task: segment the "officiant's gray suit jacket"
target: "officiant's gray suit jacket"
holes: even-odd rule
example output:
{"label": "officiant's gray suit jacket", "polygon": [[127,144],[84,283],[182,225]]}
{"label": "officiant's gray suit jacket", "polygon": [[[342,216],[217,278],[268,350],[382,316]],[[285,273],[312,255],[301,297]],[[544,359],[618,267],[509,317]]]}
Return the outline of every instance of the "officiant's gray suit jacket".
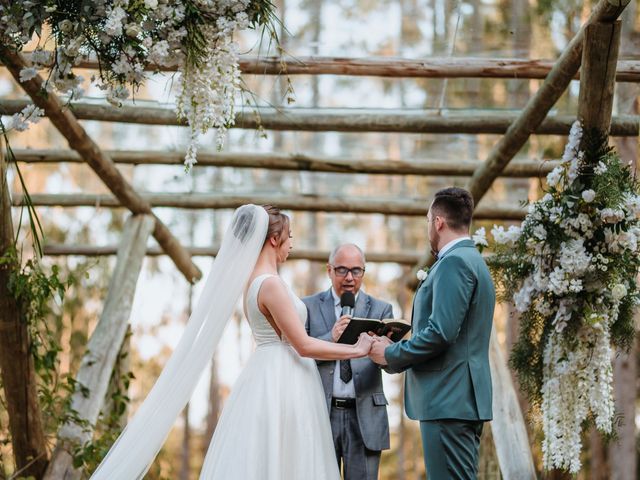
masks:
{"label": "officiant's gray suit jacket", "polygon": [[[389,448],[389,427],[386,407],[388,403],[383,390],[381,369],[368,358],[351,359],[354,384],[356,395],[356,411],[362,438],[367,449],[379,451]],[[327,341],[332,341],[331,331],[336,321],[333,296],[330,289],[302,299],[308,310],[306,329],[309,335]],[[360,290],[357,297],[353,316],[358,317],[380,319],[393,318],[393,311],[390,304],[374,298]],[[333,378],[335,367],[335,361],[317,361],[318,368],[321,376],[328,409],[330,410],[333,390]]]}

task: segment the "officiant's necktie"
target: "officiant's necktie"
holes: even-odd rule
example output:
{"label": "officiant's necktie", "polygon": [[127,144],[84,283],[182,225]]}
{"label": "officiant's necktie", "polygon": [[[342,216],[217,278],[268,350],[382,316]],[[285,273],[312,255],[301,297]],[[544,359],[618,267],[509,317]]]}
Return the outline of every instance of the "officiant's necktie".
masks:
{"label": "officiant's necktie", "polygon": [[352,377],[352,371],[351,367],[350,360],[341,360],[340,363],[340,376],[341,380],[345,383],[349,383],[351,381]]}

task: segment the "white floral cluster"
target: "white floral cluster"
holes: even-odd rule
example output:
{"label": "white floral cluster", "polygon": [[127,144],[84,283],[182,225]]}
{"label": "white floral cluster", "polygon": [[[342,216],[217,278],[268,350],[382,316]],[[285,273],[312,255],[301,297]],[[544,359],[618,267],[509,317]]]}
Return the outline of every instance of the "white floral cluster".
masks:
{"label": "white floral cluster", "polygon": [[5,132],[12,130],[19,131],[24,131],[28,129],[31,123],[32,124],[38,123],[44,114],[43,110],[32,104],[27,106],[20,112],[13,115],[4,127]]}
{"label": "white floral cluster", "polygon": [[82,97],[85,78],[74,74],[72,68],[82,56],[97,55],[101,67],[99,87],[106,92],[106,100],[119,107],[145,79],[145,66],[178,66],[181,76],[176,113],[188,121],[191,132],[191,141],[185,161],[188,168],[196,162],[197,136],[211,128],[218,129],[218,147],[222,146],[223,135],[227,127],[233,124],[235,96],[239,89],[238,47],[233,41],[234,32],[247,28],[254,22],[269,22],[268,18],[258,18],[255,13],[273,7],[267,0],[192,0],[189,11],[182,0],[82,0],[73,14],[58,10],[58,1],[39,1],[0,3],[0,36],[13,42],[19,50],[47,23],[52,27],[55,50],[36,49],[31,57],[32,65],[20,71],[20,81],[25,82],[35,78],[42,69],[50,69],[43,87],[48,91],[57,91],[74,99]]}
{"label": "white floral cluster", "polygon": [[581,425],[591,411],[594,415],[597,428],[603,432],[611,433],[614,405],[612,398],[612,385],[613,377],[609,331],[606,318],[589,319],[596,322],[581,328],[575,340],[576,344],[568,349],[566,341],[558,331],[551,334],[544,352],[544,373],[545,379],[542,389],[543,430],[545,435],[542,446],[545,468],[562,468],[576,474],[580,469],[581,433]]}
{"label": "white floral cluster", "polygon": [[[541,200],[530,205],[527,217],[520,227],[494,227],[491,233],[498,248],[528,272],[512,299],[518,312],[534,311],[548,320],[553,327],[544,349],[543,362],[542,413],[545,438],[542,446],[546,468],[563,468],[575,473],[580,469],[581,425],[590,413],[595,419],[596,425],[602,432],[611,433],[613,413],[610,326],[617,318],[621,302],[632,288],[628,276],[618,273],[610,266],[624,264],[623,258],[636,258],[640,253],[640,197],[633,191],[624,192],[621,201],[613,206],[610,199],[600,198],[597,189],[585,188],[578,178],[584,155],[578,151],[582,135],[580,124],[575,122],[560,165],[547,175],[548,191]],[[594,170],[594,175],[605,175],[608,167],[606,162],[600,162]],[[571,323],[571,339],[564,332]],[[526,250],[525,256],[516,248],[518,244]],[[620,162],[617,158],[608,161]]]}
{"label": "white floral cluster", "polygon": [[216,129],[217,148],[222,148],[226,129],[235,123],[234,107],[236,95],[240,89],[240,74],[237,43],[233,41],[234,31],[246,29],[249,25],[249,18],[246,12],[249,7],[249,0],[222,0],[208,5],[213,16],[217,18],[216,22],[207,26],[203,31],[208,40],[201,66],[196,67],[187,63],[183,64],[177,104],[178,116],[187,119],[190,127],[190,142],[185,159],[185,165],[188,170],[195,164],[198,145],[198,136],[212,128]]}

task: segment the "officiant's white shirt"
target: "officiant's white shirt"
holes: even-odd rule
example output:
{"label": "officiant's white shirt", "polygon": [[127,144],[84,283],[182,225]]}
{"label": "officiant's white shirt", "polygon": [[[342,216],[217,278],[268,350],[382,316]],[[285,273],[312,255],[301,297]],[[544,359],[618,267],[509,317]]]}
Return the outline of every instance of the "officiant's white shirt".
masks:
{"label": "officiant's white shirt", "polygon": [[[356,397],[353,377],[348,383],[344,383],[340,377],[340,360],[337,360],[334,367],[333,384],[333,397],[342,398],[354,398]],[[331,291],[334,303],[334,307],[336,322],[341,316],[341,301],[334,289],[332,287]],[[355,296],[356,302],[359,293]]]}

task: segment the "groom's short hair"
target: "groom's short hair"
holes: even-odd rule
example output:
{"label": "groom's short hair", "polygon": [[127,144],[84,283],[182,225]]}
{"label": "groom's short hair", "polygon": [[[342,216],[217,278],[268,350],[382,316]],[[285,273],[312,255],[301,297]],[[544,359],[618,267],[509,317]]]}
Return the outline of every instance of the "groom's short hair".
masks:
{"label": "groom's short hair", "polygon": [[431,204],[432,215],[437,215],[445,217],[450,228],[455,231],[468,230],[470,226],[474,207],[474,202],[472,196],[467,190],[457,187],[450,187],[438,191],[435,195],[432,205]]}

